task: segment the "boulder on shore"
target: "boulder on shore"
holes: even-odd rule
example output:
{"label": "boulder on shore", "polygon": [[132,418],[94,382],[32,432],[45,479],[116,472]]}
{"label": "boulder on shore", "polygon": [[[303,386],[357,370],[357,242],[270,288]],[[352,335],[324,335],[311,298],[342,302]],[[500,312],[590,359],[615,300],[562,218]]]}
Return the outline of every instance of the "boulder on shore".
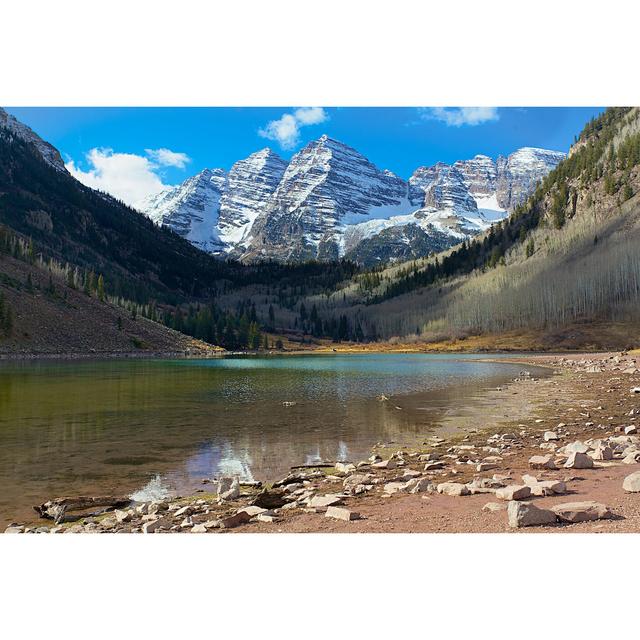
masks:
{"label": "boulder on shore", "polygon": [[557,520],[556,514],[552,511],[538,508],[533,503],[514,501],[510,501],[507,508],[508,521],[509,527],[516,528],[531,526],[537,526],[555,524]]}
{"label": "boulder on shore", "polygon": [[623,482],[623,489],[628,492],[640,492],[640,470],[626,477]]}
{"label": "boulder on shore", "polygon": [[557,505],[551,508],[561,521],[572,523],[612,518],[614,515],[606,505],[593,501],[565,503]]}
{"label": "boulder on shore", "polygon": [[462,496],[469,495],[470,491],[468,487],[465,484],[452,482],[446,482],[437,485],[437,492],[441,494],[452,496]]}
{"label": "boulder on shore", "polygon": [[510,485],[496,490],[496,497],[503,500],[512,501],[522,500],[531,497],[531,488],[526,485]]}
{"label": "boulder on shore", "polygon": [[569,456],[569,457],[564,465],[565,468],[580,469],[584,469],[593,468],[594,466],[592,458],[585,453],[574,451]]}
{"label": "boulder on shore", "polygon": [[240,494],[240,485],[237,477],[221,477],[218,482],[217,495],[220,500],[234,500],[238,498]]}
{"label": "boulder on shore", "polygon": [[553,455],[549,454],[550,455],[541,456],[537,455],[530,457],[528,462],[530,468],[535,469],[546,469],[553,470],[557,469],[554,459]]}
{"label": "boulder on shore", "polygon": [[349,510],[345,508],[341,507],[330,506],[325,513],[325,517],[349,521],[360,519],[360,515],[357,513]]}

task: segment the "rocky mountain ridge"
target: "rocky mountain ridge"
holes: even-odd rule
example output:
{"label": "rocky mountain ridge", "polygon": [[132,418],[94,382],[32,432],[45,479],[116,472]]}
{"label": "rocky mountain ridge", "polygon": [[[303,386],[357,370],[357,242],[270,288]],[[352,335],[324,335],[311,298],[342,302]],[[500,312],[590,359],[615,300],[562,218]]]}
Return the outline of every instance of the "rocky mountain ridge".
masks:
{"label": "rocky mountain ridge", "polygon": [[[496,161],[482,154],[450,165],[440,162],[432,166],[418,167],[407,182],[386,169],[382,171],[356,150],[325,135],[307,145],[286,162],[269,149],[264,149],[236,163],[228,174],[220,168],[205,174],[205,186],[198,189],[191,178],[173,188],[138,204],[138,208],[158,223],[169,227],[204,250],[250,261],[260,260],[299,261],[310,259],[331,260],[346,256],[367,265],[385,261],[406,259],[451,246],[486,229],[494,222],[504,217],[533,190],[537,182],[560,162],[564,153],[526,147]],[[389,230],[412,225],[413,230]]]}

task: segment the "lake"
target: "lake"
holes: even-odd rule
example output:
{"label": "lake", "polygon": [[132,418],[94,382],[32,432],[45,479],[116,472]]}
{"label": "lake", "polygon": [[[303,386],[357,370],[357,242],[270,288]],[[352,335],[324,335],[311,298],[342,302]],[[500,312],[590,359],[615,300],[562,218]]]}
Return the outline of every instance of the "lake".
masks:
{"label": "lake", "polygon": [[[410,442],[427,435],[446,416],[484,391],[517,376],[523,365],[504,362],[487,362],[477,355],[388,354],[320,355],[219,358],[206,360],[140,360],[1,363],[0,375],[0,524],[33,518],[32,505],[63,495],[134,494],[137,499],[151,499],[174,493],[186,493],[202,487],[202,479],[225,474],[238,475],[247,480],[271,481],[286,474],[291,466],[321,460],[358,460],[368,457],[375,442]],[[390,400],[379,400],[382,393]]]}

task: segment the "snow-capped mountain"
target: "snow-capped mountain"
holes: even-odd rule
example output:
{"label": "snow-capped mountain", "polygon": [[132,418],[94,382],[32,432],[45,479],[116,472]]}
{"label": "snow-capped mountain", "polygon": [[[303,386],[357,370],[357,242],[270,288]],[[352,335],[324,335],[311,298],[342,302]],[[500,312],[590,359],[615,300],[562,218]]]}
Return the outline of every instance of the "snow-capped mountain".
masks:
{"label": "snow-capped mountain", "polygon": [[223,169],[206,169],[188,179],[180,185],[163,191],[144,200],[135,206],[147,214],[156,224],[167,226],[202,250],[212,253],[223,252],[227,245],[220,239],[218,224],[220,202],[226,187],[227,175]]}
{"label": "snow-capped mountain", "polygon": [[136,208],[148,215],[154,222],[168,227],[203,250],[216,254],[220,253],[239,252],[245,245],[247,235],[260,211],[276,189],[287,166],[286,162],[271,150],[267,148],[253,154],[247,158],[234,164],[228,174],[222,169],[206,169],[175,187],[164,190],[137,203]]}
{"label": "snow-capped mountain", "polygon": [[356,150],[325,135],[295,153],[288,164],[269,149],[264,149],[236,163],[228,174],[221,169],[206,170],[181,184],[139,203],[138,208],[159,224],[167,225],[206,251],[228,255],[246,260],[269,259],[281,260],[332,259],[346,257],[367,264],[383,261],[408,259],[446,248],[485,230],[528,196],[538,182],[565,157],[562,153],[532,148],[520,149],[508,156],[494,160],[484,155],[450,165],[443,163],[417,168],[407,182],[387,170],[381,170]]}
{"label": "snow-capped mountain", "polygon": [[245,256],[250,259],[261,258],[274,258],[284,260],[297,260],[314,258],[327,259],[337,258],[344,252],[341,244],[346,226],[371,218],[386,218],[395,213],[406,213],[412,208],[408,200],[408,186],[403,180],[390,172],[380,170],[354,149],[325,135],[309,144],[293,156],[272,198],[257,218],[251,233],[252,238]]}
{"label": "snow-capped mountain", "polygon": [[537,182],[543,178],[565,158],[565,153],[536,148],[526,147],[518,150],[506,158],[500,157],[497,162],[497,171],[496,192],[498,204],[506,209],[510,210],[525,201],[535,188]]}

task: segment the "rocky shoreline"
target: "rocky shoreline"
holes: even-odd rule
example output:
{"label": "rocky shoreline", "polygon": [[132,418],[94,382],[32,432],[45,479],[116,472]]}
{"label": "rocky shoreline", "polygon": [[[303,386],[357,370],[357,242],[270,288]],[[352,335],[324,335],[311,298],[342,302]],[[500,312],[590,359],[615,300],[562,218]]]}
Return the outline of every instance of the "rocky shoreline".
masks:
{"label": "rocky shoreline", "polygon": [[420,445],[394,450],[394,443],[379,443],[368,460],[295,468],[285,477],[265,488],[259,483],[244,484],[234,477],[204,479],[203,489],[193,495],[146,503],[130,503],[120,497],[88,513],[82,499],[53,500],[37,508],[47,519],[32,523],[14,523],[5,530],[12,533],[175,533],[359,531],[391,532],[406,531],[640,531],[640,363],[640,357],[630,353],[527,357],[526,363],[553,367],[555,375],[538,380],[525,371],[510,384],[498,389],[496,398],[516,393],[539,402],[529,419],[517,423],[468,427],[446,438],[431,433]]}

